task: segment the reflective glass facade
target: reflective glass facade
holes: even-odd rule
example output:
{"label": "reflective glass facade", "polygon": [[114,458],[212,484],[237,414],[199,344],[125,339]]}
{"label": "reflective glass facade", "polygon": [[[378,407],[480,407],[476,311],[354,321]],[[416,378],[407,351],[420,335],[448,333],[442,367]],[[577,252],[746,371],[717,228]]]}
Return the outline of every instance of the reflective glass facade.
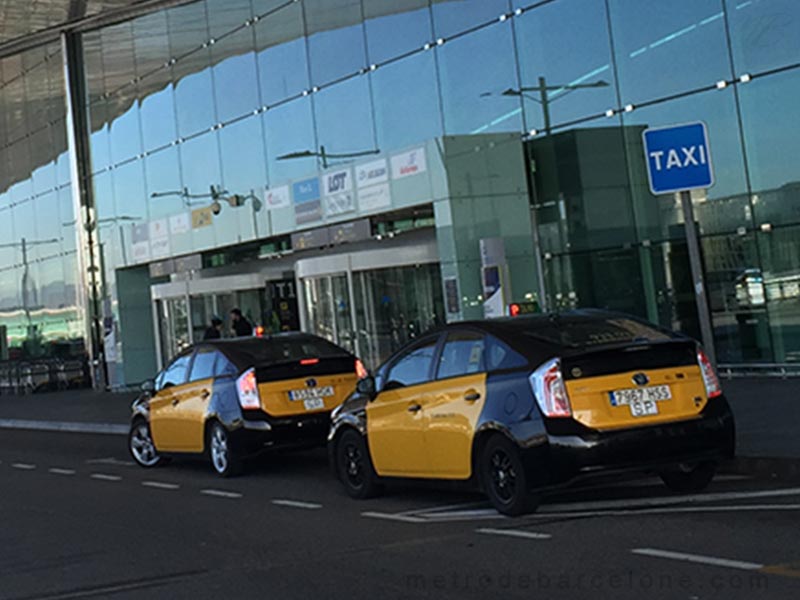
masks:
{"label": "reflective glass facade", "polygon": [[[665,3],[652,0],[201,0],[81,34],[91,178],[86,184],[95,203],[103,272],[103,320],[109,324],[112,357],[121,364],[151,352],[152,311],[142,287],[169,280],[146,269],[152,263],[200,253],[204,268],[259,269],[257,258],[301,249],[287,240],[294,233],[367,218],[377,245],[385,215],[426,213],[433,217],[442,285],[436,309],[448,319],[481,317],[485,299],[480,240],[503,237],[502,276],[507,301],[533,300],[549,309],[594,305],[623,310],[696,336],[700,334],[680,203],[676,196],[653,196],[648,189],[641,135],[645,128],[701,120],[708,125],[716,185],[692,194],[719,363],[795,363],[800,357],[800,170],[796,160],[800,73],[800,5],[792,0],[703,0]],[[65,148],[62,100],[50,103],[46,117],[36,117],[35,96],[64,83],[57,60],[32,68],[55,47],[3,59],[0,128],[1,209],[16,216],[0,220],[7,240],[65,238],[55,251],[44,244],[28,249],[38,286],[60,285],[68,306],[75,305],[69,235],[60,226],[76,218],[67,213],[48,226],[31,217],[34,205],[70,210],[69,170],[60,166]],[[19,247],[4,248],[0,310],[18,320],[26,305]],[[23,136],[9,134],[9,104],[18,105]],[[250,267],[237,258],[247,248],[255,248]],[[375,280],[374,290],[393,286]],[[356,321],[354,339],[364,335]]]}

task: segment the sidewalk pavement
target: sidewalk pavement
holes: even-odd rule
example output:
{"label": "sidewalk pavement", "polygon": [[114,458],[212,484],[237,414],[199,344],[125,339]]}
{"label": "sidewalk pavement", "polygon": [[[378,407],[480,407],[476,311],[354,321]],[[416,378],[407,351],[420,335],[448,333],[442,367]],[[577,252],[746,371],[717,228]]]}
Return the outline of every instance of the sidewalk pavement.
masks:
{"label": "sidewalk pavement", "polygon": [[[734,412],[737,429],[737,460],[725,467],[727,471],[781,478],[800,479],[800,379],[749,378],[722,380],[723,388]],[[137,393],[101,393],[88,390],[75,390],[22,396],[0,395],[0,428],[49,430],[85,433],[127,434],[130,415],[130,406]]]}

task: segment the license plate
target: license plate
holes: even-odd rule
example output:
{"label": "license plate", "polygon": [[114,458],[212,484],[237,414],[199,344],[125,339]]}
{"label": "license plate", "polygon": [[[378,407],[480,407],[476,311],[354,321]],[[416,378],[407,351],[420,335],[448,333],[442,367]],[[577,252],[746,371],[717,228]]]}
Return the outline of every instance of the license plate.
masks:
{"label": "license plate", "polygon": [[310,399],[304,400],[304,406],[306,410],[315,410],[324,408],[324,401],[320,398],[314,398]]}
{"label": "license plate", "polygon": [[323,386],[321,387],[313,387],[289,391],[289,399],[293,401],[319,399],[334,396],[334,390],[333,386]]}
{"label": "license plate", "polygon": [[671,391],[669,385],[658,385],[645,387],[616,390],[609,394],[612,406],[621,406],[625,405],[629,406],[632,417],[639,417],[658,414],[659,411],[657,403],[671,399]]}

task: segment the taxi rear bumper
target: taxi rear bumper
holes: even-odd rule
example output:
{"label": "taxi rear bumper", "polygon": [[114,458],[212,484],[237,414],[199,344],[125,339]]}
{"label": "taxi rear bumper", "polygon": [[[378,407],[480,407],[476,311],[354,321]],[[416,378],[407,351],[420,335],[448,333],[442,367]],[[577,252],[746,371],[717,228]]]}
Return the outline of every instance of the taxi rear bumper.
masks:
{"label": "taxi rear bumper", "polygon": [[241,450],[246,454],[256,453],[262,450],[274,448],[311,447],[324,445],[327,440],[327,435],[330,428],[330,411],[283,417],[272,417],[261,411],[255,411],[259,414],[249,414],[241,420],[235,434]]}
{"label": "taxi rear bumper", "polygon": [[703,412],[695,419],[614,431],[597,432],[575,422],[547,423],[547,442],[524,453],[524,461],[529,478],[535,487],[559,486],[576,480],[629,471],[659,471],[682,463],[717,462],[734,457],[735,450],[735,427],[733,415],[725,398],[721,396],[709,401]]}

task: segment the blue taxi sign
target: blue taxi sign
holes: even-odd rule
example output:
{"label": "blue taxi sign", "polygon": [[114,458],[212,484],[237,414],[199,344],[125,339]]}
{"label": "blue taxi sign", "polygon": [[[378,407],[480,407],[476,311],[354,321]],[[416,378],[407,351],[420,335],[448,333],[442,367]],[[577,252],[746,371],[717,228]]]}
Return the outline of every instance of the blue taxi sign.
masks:
{"label": "blue taxi sign", "polygon": [[711,187],[714,183],[714,179],[706,125],[702,122],[647,129],[642,133],[650,188],[654,195],[671,193]]}

